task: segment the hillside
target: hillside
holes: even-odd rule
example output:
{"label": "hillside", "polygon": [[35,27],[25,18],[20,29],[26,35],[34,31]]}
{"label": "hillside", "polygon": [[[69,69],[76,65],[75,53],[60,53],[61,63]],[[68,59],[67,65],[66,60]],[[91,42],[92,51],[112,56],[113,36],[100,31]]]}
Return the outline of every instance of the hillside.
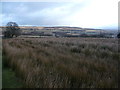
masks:
{"label": "hillside", "polygon": [[[114,31],[110,30],[106,30],[98,29],[88,28],[74,27],[67,27],[63,26],[55,27],[44,27],[30,26],[20,26],[20,28],[22,32],[23,35],[35,35],[42,36],[40,35],[45,36],[43,35],[50,36],[63,36],[61,37],[66,36],[81,36],[85,35],[90,36],[98,36],[103,35],[107,37],[116,37],[117,33],[117,31],[113,30]],[[0,31],[2,30],[2,33],[5,29],[5,27],[0,27],[1,30]]]}

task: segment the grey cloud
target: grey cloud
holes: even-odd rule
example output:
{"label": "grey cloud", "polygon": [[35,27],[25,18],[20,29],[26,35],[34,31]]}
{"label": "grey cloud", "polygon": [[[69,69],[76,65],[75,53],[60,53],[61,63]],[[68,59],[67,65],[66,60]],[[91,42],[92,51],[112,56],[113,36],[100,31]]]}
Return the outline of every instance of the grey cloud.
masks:
{"label": "grey cloud", "polygon": [[[9,3],[3,3],[3,14],[6,14],[4,15],[9,16],[8,19],[11,17],[11,19],[18,21],[19,23],[23,25],[26,24],[40,25],[42,24],[47,25],[49,24],[54,25],[61,24],[62,19],[63,19],[69,15],[75,12],[78,8],[83,7],[81,6],[76,6],[76,4],[67,3],[63,2],[65,3],[56,2],[58,3],[52,2],[53,3],[49,2],[43,2],[37,3],[39,2],[32,3],[34,2],[30,3],[32,2],[25,3],[27,2],[21,3],[16,2],[12,3],[13,2]],[[7,17],[6,20],[4,21],[7,21]]]}

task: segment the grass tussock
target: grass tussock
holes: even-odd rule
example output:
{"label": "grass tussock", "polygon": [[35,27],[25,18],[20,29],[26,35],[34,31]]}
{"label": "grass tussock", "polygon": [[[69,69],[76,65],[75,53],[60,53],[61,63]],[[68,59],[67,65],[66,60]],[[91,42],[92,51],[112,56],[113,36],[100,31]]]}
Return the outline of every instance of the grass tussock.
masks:
{"label": "grass tussock", "polygon": [[35,38],[16,38],[12,39],[7,39],[3,40],[3,49],[4,63],[10,66],[23,81],[26,84],[25,87],[30,88],[82,88],[114,88],[118,87],[118,63],[120,55],[117,51],[118,49],[117,40],[111,39],[104,39],[98,38],[100,39],[94,38]]}

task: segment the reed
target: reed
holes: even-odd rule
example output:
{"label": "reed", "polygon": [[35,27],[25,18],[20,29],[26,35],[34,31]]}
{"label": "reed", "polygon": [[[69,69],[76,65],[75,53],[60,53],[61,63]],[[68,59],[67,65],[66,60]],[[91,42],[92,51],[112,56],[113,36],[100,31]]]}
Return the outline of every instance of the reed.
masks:
{"label": "reed", "polygon": [[4,59],[3,57],[4,62],[8,65],[14,70],[18,77],[22,79],[25,84],[26,84],[25,87],[30,88],[74,88],[72,87],[79,88],[117,88],[118,86],[118,63],[120,56],[117,49],[118,47],[117,43],[117,39],[87,38],[14,38],[12,39],[4,39],[3,42],[3,53]]}

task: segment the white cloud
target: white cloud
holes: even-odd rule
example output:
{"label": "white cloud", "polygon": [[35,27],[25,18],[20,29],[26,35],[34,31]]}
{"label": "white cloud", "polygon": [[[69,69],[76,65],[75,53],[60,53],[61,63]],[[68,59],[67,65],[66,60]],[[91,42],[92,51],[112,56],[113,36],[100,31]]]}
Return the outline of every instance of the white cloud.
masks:
{"label": "white cloud", "polygon": [[9,14],[9,15],[2,14],[1,18],[2,16],[2,24],[5,25],[7,24],[5,23],[12,21],[16,21],[13,14]]}
{"label": "white cloud", "polygon": [[67,20],[72,23],[71,24],[71,25],[76,26],[91,27],[100,27],[112,25],[117,27],[118,19],[118,2],[114,0],[93,0],[93,2],[88,5],[88,6],[81,10],[76,13],[73,14],[69,16],[66,20]]}

